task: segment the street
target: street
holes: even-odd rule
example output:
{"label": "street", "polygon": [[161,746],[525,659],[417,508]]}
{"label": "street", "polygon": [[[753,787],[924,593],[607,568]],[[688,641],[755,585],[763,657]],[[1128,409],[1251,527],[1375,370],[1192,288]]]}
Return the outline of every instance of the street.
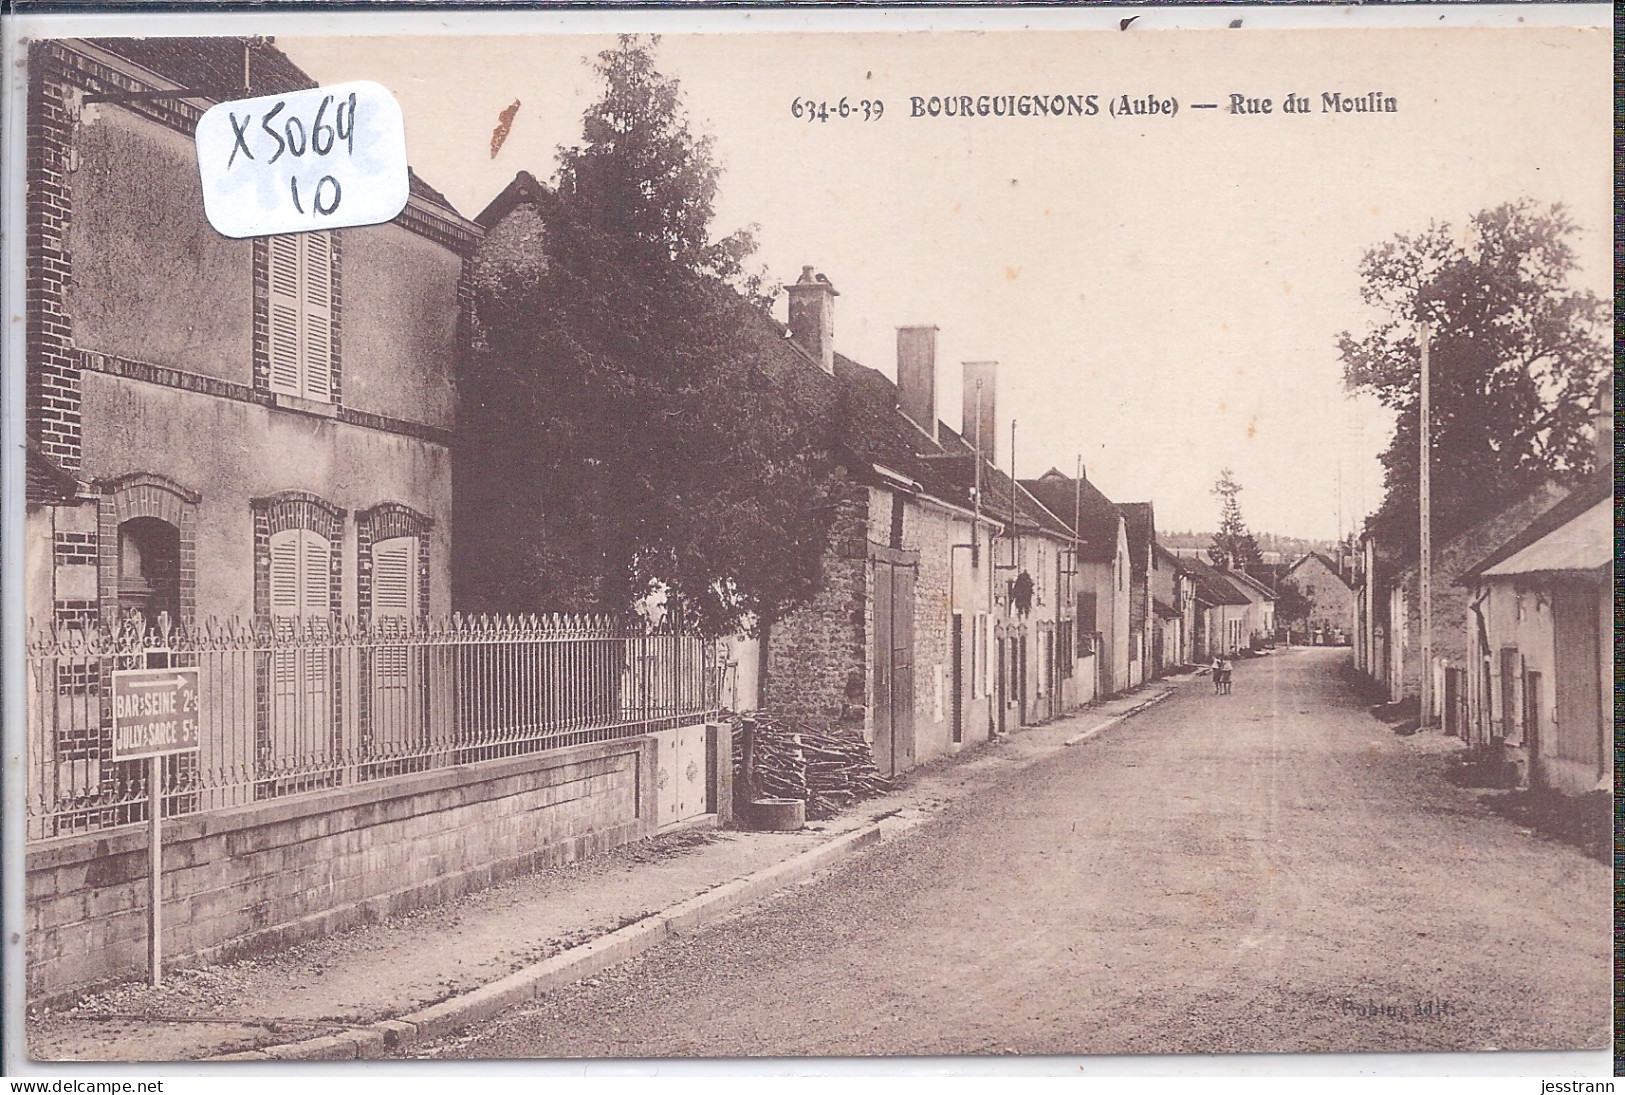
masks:
{"label": "street", "polygon": [[771,901],[567,989],[554,992],[411,1055],[447,1057],[667,1057],[1476,1050],[1603,1047],[1609,1040],[1609,870],[1570,847],[1533,838],[1437,775],[1438,762],[1370,716],[1339,673],[1347,649],[1311,648],[1237,663],[1233,695],[1217,696],[1203,677],[1164,702],[1036,765],[1003,774],[917,829]]}

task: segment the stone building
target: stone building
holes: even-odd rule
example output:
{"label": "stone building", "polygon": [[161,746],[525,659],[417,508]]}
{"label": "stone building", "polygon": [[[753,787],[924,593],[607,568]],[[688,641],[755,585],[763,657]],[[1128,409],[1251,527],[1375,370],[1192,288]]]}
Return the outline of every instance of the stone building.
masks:
{"label": "stone building", "polygon": [[896,382],[834,351],[833,285],[807,268],[790,292],[790,345],[833,380],[842,411],[845,480],[835,527],[823,563],[824,587],[813,602],[774,624],[765,639],[763,705],[815,722],[863,729],[882,771],[895,772],[1059,713],[1077,703],[1078,662],[1068,550],[1073,539],[1066,525],[996,467],[994,366],[985,362],[966,363],[962,428],[957,433],[939,419],[935,327],[899,328]]}
{"label": "stone building", "polygon": [[1322,646],[1349,641],[1355,632],[1356,620],[1355,590],[1349,580],[1331,560],[1317,552],[1308,552],[1283,571],[1281,580],[1293,582],[1310,605],[1309,616],[1302,622],[1303,632],[1299,638]]}

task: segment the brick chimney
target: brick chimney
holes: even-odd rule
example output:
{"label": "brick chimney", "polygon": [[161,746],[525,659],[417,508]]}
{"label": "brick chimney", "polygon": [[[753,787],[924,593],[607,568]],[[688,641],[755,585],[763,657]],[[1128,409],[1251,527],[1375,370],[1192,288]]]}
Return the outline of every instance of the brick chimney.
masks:
{"label": "brick chimney", "polygon": [[839,294],[830,282],[810,266],[804,266],[798,281],[787,287],[789,302],[789,325],[792,338],[815,359],[826,373],[833,375],[833,298]]}
{"label": "brick chimney", "polygon": [[[963,406],[961,434],[968,444],[979,449],[983,458],[991,463],[997,464],[996,425],[996,361],[963,362]],[[981,385],[978,397],[978,381]]]}
{"label": "brick chimney", "polygon": [[1595,421],[1595,462],[1599,469],[1614,461],[1614,441],[1613,376],[1611,370],[1604,380],[1599,392]]}
{"label": "brick chimney", "polygon": [[935,385],[935,359],[937,326],[911,326],[897,328],[897,385],[900,410],[936,442],[937,438],[937,415]]}

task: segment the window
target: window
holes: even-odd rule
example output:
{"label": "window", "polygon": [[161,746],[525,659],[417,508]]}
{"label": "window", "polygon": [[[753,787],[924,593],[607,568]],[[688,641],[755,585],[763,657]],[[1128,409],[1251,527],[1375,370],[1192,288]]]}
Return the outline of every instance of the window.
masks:
{"label": "window", "polygon": [[333,399],[332,329],[333,317],[333,241],[326,231],[268,237],[270,389],[275,392],[327,403]]}
{"label": "window", "polygon": [[303,760],[323,748],[332,723],[330,658],[324,645],[296,642],[298,635],[310,633],[298,623],[317,616],[326,621],[330,613],[331,545],[325,537],[310,529],[296,528],[276,532],[270,539],[269,598],[271,619],[279,641],[271,659],[271,755],[281,760]]}
{"label": "window", "polygon": [[417,572],[418,536],[402,536],[378,542],[373,547],[373,616],[376,621],[393,620],[408,624],[417,614]]}
{"label": "window", "polygon": [[173,623],[180,623],[180,546],[179,529],[157,518],[140,517],[119,526],[117,603],[121,614],[140,613],[148,628],[156,628],[161,613],[166,613]]}
{"label": "window", "polygon": [[372,622],[385,639],[372,652],[370,697],[365,719],[369,746],[380,753],[405,747],[414,742],[423,725],[417,698],[421,693],[421,675],[415,666],[413,645],[403,642],[393,645],[391,638],[411,631],[418,617],[418,573],[419,537],[410,534],[379,541],[372,546]]}

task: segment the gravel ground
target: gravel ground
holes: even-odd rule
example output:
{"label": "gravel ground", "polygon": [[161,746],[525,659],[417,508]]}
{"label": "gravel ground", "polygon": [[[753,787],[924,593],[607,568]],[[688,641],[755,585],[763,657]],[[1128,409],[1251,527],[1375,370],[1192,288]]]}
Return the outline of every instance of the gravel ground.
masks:
{"label": "gravel ground", "polygon": [[423,1057],[573,1057],[1390,1051],[1599,1048],[1610,1042],[1610,877],[1607,867],[1568,846],[1540,840],[1441,778],[1445,755],[1372,719],[1336,671],[1346,651],[1300,650],[1238,665],[1233,696],[1216,697],[1198,681],[1139,717],[1028,768],[992,773],[985,789],[955,801],[918,829],[782,896],[573,987],[553,992],[463,1035],[412,1050]]}

